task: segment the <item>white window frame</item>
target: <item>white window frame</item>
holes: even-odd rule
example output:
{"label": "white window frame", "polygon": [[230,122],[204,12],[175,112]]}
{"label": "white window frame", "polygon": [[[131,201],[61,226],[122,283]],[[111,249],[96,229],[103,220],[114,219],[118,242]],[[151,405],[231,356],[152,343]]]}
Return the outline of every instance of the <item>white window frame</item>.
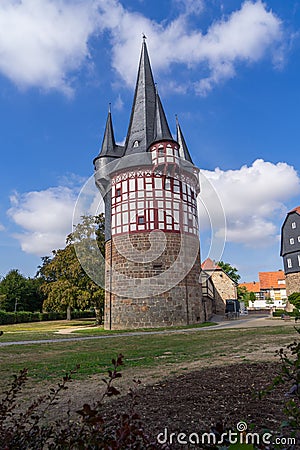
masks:
{"label": "white window frame", "polygon": [[296,229],[297,226],[296,222],[292,222],[291,227],[292,229]]}
{"label": "white window frame", "polygon": [[288,268],[292,268],[292,262],[291,258],[287,258],[287,266]]}
{"label": "white window frame", "polygon": [[290,238],[289,241],[290,241],[290,245],[294,245],[295,241],[294,242],[294,238]]}

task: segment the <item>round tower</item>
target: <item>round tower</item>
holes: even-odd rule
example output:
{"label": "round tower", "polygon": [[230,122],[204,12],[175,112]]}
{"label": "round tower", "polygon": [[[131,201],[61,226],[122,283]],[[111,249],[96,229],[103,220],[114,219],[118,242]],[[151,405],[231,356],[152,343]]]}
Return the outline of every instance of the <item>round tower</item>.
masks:
{"label": "round tower", "polygon": [[161,102],[154,83],[145,40],[143,44],[134,99],[125,147],[116,146],[114,139],[110,111],[100,155],[94,161],[96,171],[95,175],[96,183],[104,196],[106,220],[105,329],[118,329],[180,325],[205,321],[202,302],[201,285],[199,281],[201,267],[200,260],[197,201],[199,191],[198,170],[193,164],[178,122],[176,142],[172,137]]}

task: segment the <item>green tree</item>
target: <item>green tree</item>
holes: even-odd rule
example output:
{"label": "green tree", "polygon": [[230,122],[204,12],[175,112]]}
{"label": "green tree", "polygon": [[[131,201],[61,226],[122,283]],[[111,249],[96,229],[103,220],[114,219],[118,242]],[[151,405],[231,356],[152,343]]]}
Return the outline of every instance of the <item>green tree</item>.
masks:
{"label": "green tree", "polygon": [[[44,310],[63,311],[67,312],[67,318],[70,319],[72,309],[78,309],[82,310],[92,306],[96,309],[97,322],[100,323],[103,314],[104,302],[104,290],[88,276],[87,272],[91,273],[91,269],[95,269],[95,262],[94,255],[96,251],[104,252],[105,241],[104,238],[104,215],[94,216],[83,216],[80,224],[76,225],[73,232],[67,236],[65,249],[53,250],[53,257],[42,257],[42,264],[39,268],[38,275],[43,281],[41,288],[46,297],[43,306]],[[80,252],[80,262],[78,258],[78,252]],[[84,270],[81,264],[83,262]]]}
{"label": "green tree", "polygon": [[43,303],[43,297],[40,288],[40,281],[36,279],[24,277],[17,269],[13,269],[3,278],[0,284],[0,309],[12,312],[15,311],[40,311]]}
{"label": "green tree", "polygon": [[296,307],[299,312],[300,308],[300,292],[295,292],[288,296],[288,298],[289,302]]}
{"label": "green tree", "polygon": [[222,268],[225,273],[235,282],[238,283],[239,279],[241,278],[239,274],[237,269],[229,264],[222,261],[218,261],[217,265]]}
{"label": "green tree", "polygon": [[238,294],[238,299],[244,302],[245,306],[248,307],[249,305],[249,301],[254,302],[256,299],[255,293],[253,292],[249,292],[245,286],[238,286],[237,290]]}

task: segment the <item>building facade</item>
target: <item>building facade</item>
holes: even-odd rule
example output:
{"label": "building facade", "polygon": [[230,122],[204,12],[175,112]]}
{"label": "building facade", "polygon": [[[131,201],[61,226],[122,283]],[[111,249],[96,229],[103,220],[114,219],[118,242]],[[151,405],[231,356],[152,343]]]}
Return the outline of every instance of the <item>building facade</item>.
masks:
{"label": "building facade", "polygon": [[115,141],[111,114],[109,110],[101,151],[94,161],[96,184],[104,198],[105,210],[106,267],[105,272],[105,315],[104,320],[106,329],[119,329],[179,325],[201,322],[205,320],[199,276],[201,271],[197,205],[196,199],[199,192],[198,169],[193,163],[178,121],[176,125],[177,131],[176,141],[172,136],[157,89],[154,82],[146,44],[144,38],[140,59],[137,79],[127,137],[124,146],[117,145]]}
{"label": "building facade", "polygon": [[281,269],[277,271],[263,272],[259,272],[259,281],[250,282],[246,283],[240,283],[239,286],[246,288],[248,292],[253,292],[255,295],[255,300],[249,302],[249,306],[255,308],[269,308],[274,307],[281,308],[286,307],[287,301],[286,282],[286,278],[284,273]]}
{"label": "building facade", "polygon": [[221,267],[209,258],[207,258],[202,264],[202,275],[203,289],[205,293],[206,291],[205,286],[207,283],[206,279],[209,279],[211,283],[210,291],[213,298],[213,304],[212,309],[214,314],[221,315],[225,315],[226,305],[226,300],[237,300],[237,285]]}
{"label": "building facade", "polygon": [[282,226],[281,235],[281,255],[283,259],[284,269],[286,277],[286,284],[287,296],[295,292],[300,292],[300,205],[287,214],[287,216]]}

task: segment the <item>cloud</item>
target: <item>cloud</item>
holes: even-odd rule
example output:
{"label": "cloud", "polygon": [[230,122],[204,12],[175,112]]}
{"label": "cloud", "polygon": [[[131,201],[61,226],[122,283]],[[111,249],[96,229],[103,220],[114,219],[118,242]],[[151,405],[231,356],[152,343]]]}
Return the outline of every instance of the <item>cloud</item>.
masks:
{"label": "cloud", "polygon": [[[72,80],[77,71],[84,64],[92,64],[89,49],[89,41],[91,37],[109,33],[111,42],[111,65],[128,87],[132,86],[135,81],[140,44],[138,37],[144,33],[149,37],[148,42],[155,72],[168,71],[170,83],[176,84],[178,92],[185,92],[187,86],[199,94],[205,95],[217,84],[235,76],[239,63],[254,63],[267,56],[274,57],[274,64],[282,63],[282,47],[285,37],[282,21],[260,1],[246,1],[230,15],[215,19],[205,33],[197,26],[195,18],[205,10],[204,0],[193,1],[174,0],[179,10],[178,16],[171,21],[165,20],[159,23],[137,12],[127,9],[117,0],[2,0],[0,7],[0,72],[21,88],[36,86],[46,89],[56,89],[70,95],[72,91]],[[171,65],[182,65],[189,70],[189,77],[179,84],[180,70],[170,71]],[[176,80],[172,78],[172,72],[176,72]]]}
{"label": "cloud", "polygon": [[24,193],[15,193],[10,197],[11,207],[7,212],[10,219],[20,228],[20,232],[14,233],[13,237],[18,240],[24,252],[40,256],[51,254],[52,250],[65,247],[66,239],[67,235],[72,232],[73,226],[80,222],[83,215],[96,215],[104,211],[103,200],[95,184],[93,175],[87,180],[70,172],[66,177],[61,177],[60,181],[61,185],[43,190]]}
{"label": "cloud", "polygon": [[5,229],[4,225],[0,223],[0,232],[5,230]]}
{"label": "cloud", "polygon": [[[241,8],[233,12],[228,16],[215,21],[207,30],[205,34],[189,22],[189,15],[185,13],[181,14],[174,20],[168,23],[158,23],[145,17],[140,14],[126,11],[121,5],[114,2],[115,8],[109,10],[111,4],[107,3],[106,7],[101,6],[102,16],[102,25],[110,29],[112,36],[112,65],[128,85],[133,85],[136,75],[136,63],[140,44],[135,37],[139,34],[145,33],[149,38],[149,47],[155,71],[170,70],[171,64],[183,64],[189,69],[191,76],[190,82],[185,81],[185,86],[188,82],[198,94],[205,95],[217,84],[235,76],[237,66],[242,62],[247,64],[256,62],[269,55],[274,58],[274,65],[281,59],[284,34],[282,21],[260,1],[247,1],[242,4]],[[192,83],[192,75],[199,79]],[[109,23],[108,18],[114,18]],[[135,56],[128,59],[128,55]]]}
{"label": "cloud", "polygon": [[[283,162],[275,164],[258,159],[249,167],[244,165],[238,170],[232,170],[224,171],[218,168],[213,171],[202,171],[200,177],[204,177],[204,181],[209,180],[217,193],[225,213],[227,225],[227,241],[253,246],[268,245],[277,240],[280,230],[280,225],[287,211],[284,203],[300,193],[300,179],[294,168]],[[214,232],[217,236],[225,231],[217,227],[222,227],[222,217],[216,201],[210,191],[206,190],[200,194],[203,203],[208,207],[210,215],[214,217],[216,228]],[[203,206],[199,202],[199,208],[201,215],[200,222],[203,228],[208,227],[207,215],[205,215]]]}
{"label": "cloud", "polygon": [[67,94],[71,94],[70,72],[76,70],[89,58],[88,41],[89,37],[95,32],[98,25],[98,16],[95,12],[96,3],[91,0],[70,2],[59,0],[2,0],[0,4],[0,71],[18,86],[24,88],[35,86],[47,89],[58,89]]}
{"label": "cloud", "polygon": [[73,190],[67,187],[56,187],[41,191],[35,191],[23,194],[14,194],[11,198],[12,207],[8,211],[9,216],[23,231],[14,235],[14,237],[19,240],[21,247],[24,252],[33,254],[40,256],[50,254],[53,249],[61,248],[65,246],[66,237],[72,230],[72,219],[75,202],[78,194]]}

